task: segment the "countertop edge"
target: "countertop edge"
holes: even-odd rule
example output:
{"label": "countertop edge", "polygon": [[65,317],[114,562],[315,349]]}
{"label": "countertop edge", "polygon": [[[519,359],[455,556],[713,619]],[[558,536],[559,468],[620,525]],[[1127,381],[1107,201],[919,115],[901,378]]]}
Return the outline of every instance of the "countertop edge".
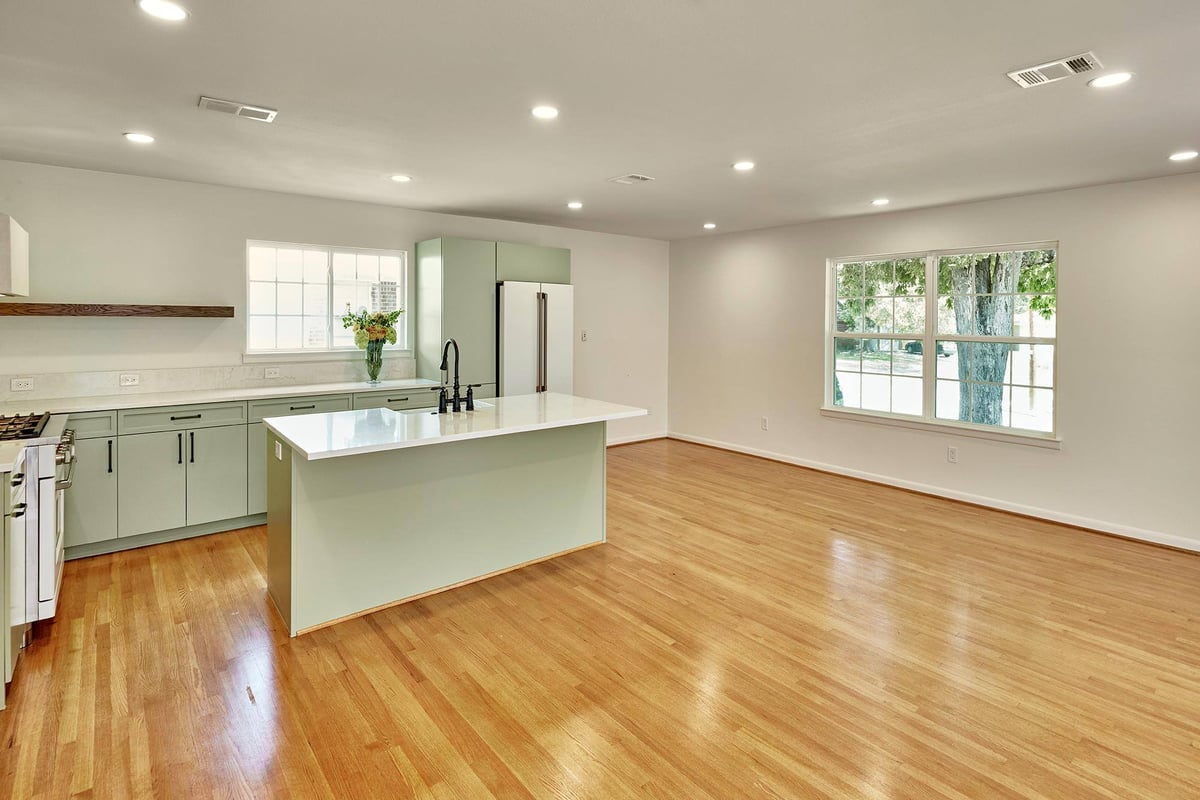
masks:
{"label": "countertop edge", "polygon": [[334,452],[311,454],[295,443],[271,424],[270,418],[264,419],[264,423],[276,436],[308,461],[320,461],[356,455],[360,455],[485,438],[603,422],[645,416],[649,413],[647,409],[632,409],[634,410],[543,422],[486,430],[447,434],[434,438],[400,442],[394,442],[350,448]]}

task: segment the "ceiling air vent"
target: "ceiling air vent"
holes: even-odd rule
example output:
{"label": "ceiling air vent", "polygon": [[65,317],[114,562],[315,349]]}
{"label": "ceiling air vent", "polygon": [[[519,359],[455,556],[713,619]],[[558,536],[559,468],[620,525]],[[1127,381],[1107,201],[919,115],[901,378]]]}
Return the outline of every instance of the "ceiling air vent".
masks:
{"label": "ceiling air vent", "polygon": [[1099,69],[1103,66],[1094,53],[1090,52],[1039,65],[1020,69],[1007,73],[1010,78],[1022,88],[1028,88],[1057,81],[1075,75],[1088,73]]}
{"label": "ceiling air vent", "polygon": [[200,108],[267,123],[272,123],[277,114],[277,110],[249,105],[243,103],[201,96],[199,103]]}
{"label": "ceiling air vent", "polygon": [[642,174],[631,173],[630,174],[613,177],[606,179],[610,182],[625,185],[634,185],[656,180],[652,177]]}

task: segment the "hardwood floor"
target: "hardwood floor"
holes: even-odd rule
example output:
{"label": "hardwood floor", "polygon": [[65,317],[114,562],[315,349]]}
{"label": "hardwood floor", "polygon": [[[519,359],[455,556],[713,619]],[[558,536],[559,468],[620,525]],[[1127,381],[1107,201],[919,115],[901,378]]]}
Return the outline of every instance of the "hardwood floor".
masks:
{"label": "hardwood floor", "polygon": [[6,712],[0,713],[0,798],[182,798],[220,797],[457,798],[1200,798],[1200,557],[678,442],[657,441],[610,450],[608,544],[289,640],[264,595],[265,531],[257,528],[68,563],[60,613],[27,651]]}

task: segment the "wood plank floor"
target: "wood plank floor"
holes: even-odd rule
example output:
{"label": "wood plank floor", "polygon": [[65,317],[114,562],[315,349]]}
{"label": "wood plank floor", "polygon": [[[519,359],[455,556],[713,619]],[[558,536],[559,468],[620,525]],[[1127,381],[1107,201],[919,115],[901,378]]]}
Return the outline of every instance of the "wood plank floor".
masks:
{"label": "wood plank floor", "polygon": [[256,528],[69,563],[60,613],[27,652],[7,711],[0,714],[0,797],[543,798],[1200,798],[1200,557],[678,442],[656,441],[609,451],[609,544],[288,641],[264,594],[265,534]]}

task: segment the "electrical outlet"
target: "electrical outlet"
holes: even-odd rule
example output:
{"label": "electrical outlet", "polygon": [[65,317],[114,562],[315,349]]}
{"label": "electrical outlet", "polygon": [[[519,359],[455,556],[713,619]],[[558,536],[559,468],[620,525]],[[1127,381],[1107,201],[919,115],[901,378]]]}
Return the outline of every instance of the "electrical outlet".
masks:
{"label": "electrical outlet", "polygon": [[281,369],[277,367],[266,367],[264,376],[266,379],[281,378]]}
{"label": "electrical outlet", "polygon": [[958,448],[954,446],[947,447],[947,460],[949,463],[956,464],[958,463]]}
{"label": "electrical outlet", "polygon": [[32,378],[12,378],[10,384],[10,391],[16,392],[23,391],[31,391],[34,387],[34,382]]}
{"label": "electrical outlet", "polygon": [[123,387],[136,386],[140,384],[140,375],[135,373],[119,374],[119,386]]}
{"label": "electrical outlet", "polygon": [[761,430],[766,431],[768,430],[768,417],[762,416],[760,424]]}
{"label": "electrical outlet", "polygon": [[581,331],[581,342],[585,342],[588,341],[588,332],[586,329]]}

